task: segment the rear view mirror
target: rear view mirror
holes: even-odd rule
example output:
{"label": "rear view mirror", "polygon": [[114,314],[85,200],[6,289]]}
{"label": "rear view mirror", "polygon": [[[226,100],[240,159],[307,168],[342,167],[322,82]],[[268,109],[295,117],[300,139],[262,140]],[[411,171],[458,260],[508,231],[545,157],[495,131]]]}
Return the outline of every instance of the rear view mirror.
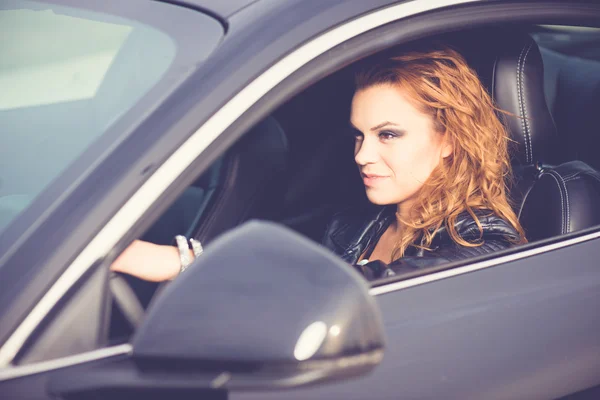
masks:
{"label": "rear view mirror", "polygon": [[[84,378],[55,379],[51,386],[56,394],[83,394],[91,381],[97,395],[100,387],[115,395],[115,382],[129,393],[157,389],[164,391],[198,388],[205,396],[207,388],[221,391],[293,387],[365,374],[374,368],[382,359],[384,343],[382,323],[377,305],[368,292],[367,282],[352,268],[324,248],[282,226],[266,222],[250,222],[224,235],[212,243],[198,260],[168,286],[153,305],[133,338],[133,352],[125,368],[137,370],[124,380],[123,371],[109,365],[97,377],[101,383],[91,375]],[[111,382],[109,370],[120,376]]]}

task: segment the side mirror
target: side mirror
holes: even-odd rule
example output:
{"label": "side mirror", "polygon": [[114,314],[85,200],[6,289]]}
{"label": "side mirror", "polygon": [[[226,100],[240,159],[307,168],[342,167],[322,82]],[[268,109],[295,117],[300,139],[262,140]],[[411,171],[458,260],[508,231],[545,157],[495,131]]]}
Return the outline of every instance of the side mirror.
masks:
{"label": "side mirror", "polygon": [[92,385],[97,395],[101,387],[114,395],[114,382],[119,382],[120,389],[175,390],[196,388],[206,394],[207,389],[234,390],[289,388],[318,382],[342,379],[370,372],[382,360],[384,344],[383,328],[378,307],[368,292],[367,282],[352,268],[322,247],[282,226],[266,222],[250,222],[222,236],[211,244],[199,259],[167,287],[153,305],[133,338],[131,356],[122,368],[135,369],[126,380],[121,369],[105,364],[103,373],[96,376],[105,383],[95,381],[91,369],[86,377],[60,379],[57,375],[50,386],[59,395],[83,393]]}

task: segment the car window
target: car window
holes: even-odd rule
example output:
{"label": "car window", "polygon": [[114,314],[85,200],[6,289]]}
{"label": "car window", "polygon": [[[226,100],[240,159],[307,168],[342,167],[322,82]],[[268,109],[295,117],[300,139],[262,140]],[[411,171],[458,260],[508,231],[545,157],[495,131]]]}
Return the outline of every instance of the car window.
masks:
{"label": "car window", "polygon": [[596,150],[599,143],[597,139],[597,124],[595,118],[595,113],[600,96],[600,28],[588,27],[544,25],[533,27],[531,34],[539,46],[544,62],[544,89],[548,107],[559,135],[564,144],[562,151],[567,157],[585,162],[597,170],[600,170],[600,162]]}
{"label": "car window", "polygon": [[[165,3],[142,0],[87,2],[68,0],[31,1],[21,0],[7,0],[0,3],[0,244],[2,255],[30,228],[32,222],[41,222],[53,207],[122,141],[126,139],[165,97],[171,95],[192,72],[214,51],[224,34],[224,27],[218,20],[197,10]],[[89,341],[83,346],[55,347],[52,340],[63,335],[67,325],[47,329],[40,340],[47,344],[30,352],[26,359],[40,360],[87,350],[102,346],[102,342]],[[14,284],[11,289],[3,291],[3,301],[10,301],[23,292]],[[89,312],[102,314],[103,305],[96,304]],[[90,285],[104,290],[104,282],[94,280]],[[26,276],[29,265],[19,265],[21,276]],[[54,347],[57,352],[45,352]],[[87,324],[93,330],[97,325]]]}
{"label": "car window", "polygon": [[540,46],[566,55],[593,60],[600,61],[600,28],[576,26],[542,25],[538,25],[532,36]]}
{"label": "car window", "polygon": [[[0,146],[0,233],[39,194],[95,141],[104,134],[144,96],[163,79],[178,57],[180,45],[170,33],[139,20],[114,15],[114,1],[99,5],[97,11],[62,5],[57,2],[37,2],[16,0],[3,3],[0,7],[0,23],[2,34],[0,45]],[[191,14],[207,27],[206,52],[212,49],[222,33],[222,26],[213,18],[188,11],[186,19]],[[145,12],[180,18],[181,9],[165,4],[144,2]],[[201,55],[203,42],[195,42]],[[111,12],[104,12],[103,7]]]}

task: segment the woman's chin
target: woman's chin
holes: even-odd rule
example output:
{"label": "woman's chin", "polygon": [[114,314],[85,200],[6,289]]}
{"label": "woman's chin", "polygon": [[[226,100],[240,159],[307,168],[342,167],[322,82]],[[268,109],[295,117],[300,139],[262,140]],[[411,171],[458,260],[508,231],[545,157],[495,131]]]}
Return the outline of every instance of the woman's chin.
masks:
{"label": "woman's chin", "polygon": [[392,204],[396,204],[396,202],[395,202],[390,199],[383,196],[377,196],[372,194],[367,191],[367,197],[370,202],[375,205],[383,206]]}

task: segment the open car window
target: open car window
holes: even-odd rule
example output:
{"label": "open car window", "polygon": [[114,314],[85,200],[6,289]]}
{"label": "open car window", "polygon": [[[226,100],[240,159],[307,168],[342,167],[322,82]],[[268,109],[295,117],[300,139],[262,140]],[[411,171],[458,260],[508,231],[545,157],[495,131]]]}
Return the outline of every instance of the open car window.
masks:
{"label": "open car window", "polygon": [[[348,131],[349,106],[353,91],[353,71],[352,66],[333,73],[295,96],[273,111],[270,117],[278,122],[289,142],[289,151],[286,155],[286,182],[274,181],[267,186],[271,191],[259,194],[264,202],[272,200],[273,192],[284,188],[282,203],[273,202],[271,219],[307,236],[315,241],[320,242],[333,215],[346,208],[361,208],[367,203],[362,183],[353,161],[352,138]],[[561,235],[588,228],[594,225],[594,220],[576,217],[576,213],[567,214],[561,186],[554,186],[549,189],[542,186],[529,193],[528,205],[521,207],[520,201],[525,202],[525,197],[514,187],[511,196],[515,203],[515,213],[520,216],[526,227],[526,234],[531,242],[553,239]],[[401,278],[410,278],[449,267],[495,258],[501,250],[502,254],[519,252],[515,250],[499,249],[481,253],[473,250],[470,256],[435,263],[435,267],[430,270],[417,268]],[[573,159],[561,156],[561,169],[547,170],[542,178],[544,185],[562,174],[569,179],[565,184],[568,188],[578,180],[594,182],[596,172],[593,166],[581,174],[569,170]],[[485,85],[490,85],[491,70],[486,63],[484,57],[464,42],[460,42],[466,50],[466,57],[479,74]],[[154,237],[162,236],[160,243],[172,242],[173,230],[162,229],[160,224],[150,228]],[[223,214],[235,214],[234,208],[213,209],[201,218],[221,219]],[[526,177],[523,172],[530,173],[529,165],[515,165],[513,170],[520,185]],[[514,133],[535,136],[535,140],[545,140],[545,135],[552,137],[554,132],[537,131]],[[200,186],[195,206],[203,209],[205,187]],[[450,39],[458,43],[466,37],[472,40],[473,36],[470,32],[463,32]],[[543,209],[537,205],[541,195],[550,209]],[[552,142],[553,152],[566,148],[558,142]],[[530,143],[520,143],[522,152],[529,154]],[[165,214],[161,218],[165,222],[180,220],[179,216],[172,219]],[[180,198],[167,213],[173,212],[184,199]],[[536,156],[543,152],[535,141],[534,146]],[[579,196],[571,196],[572,207],[580,200]],[[194,236],[185,225],[178,230]],[[246,218],[259,218],[260,214],[248,213]],[[484,55],[492,60],[495,56],[492,51]],[[515,80],[506,83],[516,87],[519,83]],[[596,158],[585,161],[592,165]],[[542,60],[533,61],[533,54],[528,60],[537,63]],[[242,201],[231,207],[241,207]],[[533,160],[524,160],[534,166]],[[193,192],[199,188],[191,186]],[[206,181],[206,176],[198,180]],[[553,215],[546,219],[543,215]],[[152,241],[160,241],[146,236]],[[545,49],[541,47],[542,57]],[[539,81],[544,81],[540,74]]]}
{"label": "open car window", "polygon": [[540,25],[532,32],[532,36],[541,47],[569,56],[598,61],[600,62],[600,28],[594,27],[571,26],[551,25]]}

